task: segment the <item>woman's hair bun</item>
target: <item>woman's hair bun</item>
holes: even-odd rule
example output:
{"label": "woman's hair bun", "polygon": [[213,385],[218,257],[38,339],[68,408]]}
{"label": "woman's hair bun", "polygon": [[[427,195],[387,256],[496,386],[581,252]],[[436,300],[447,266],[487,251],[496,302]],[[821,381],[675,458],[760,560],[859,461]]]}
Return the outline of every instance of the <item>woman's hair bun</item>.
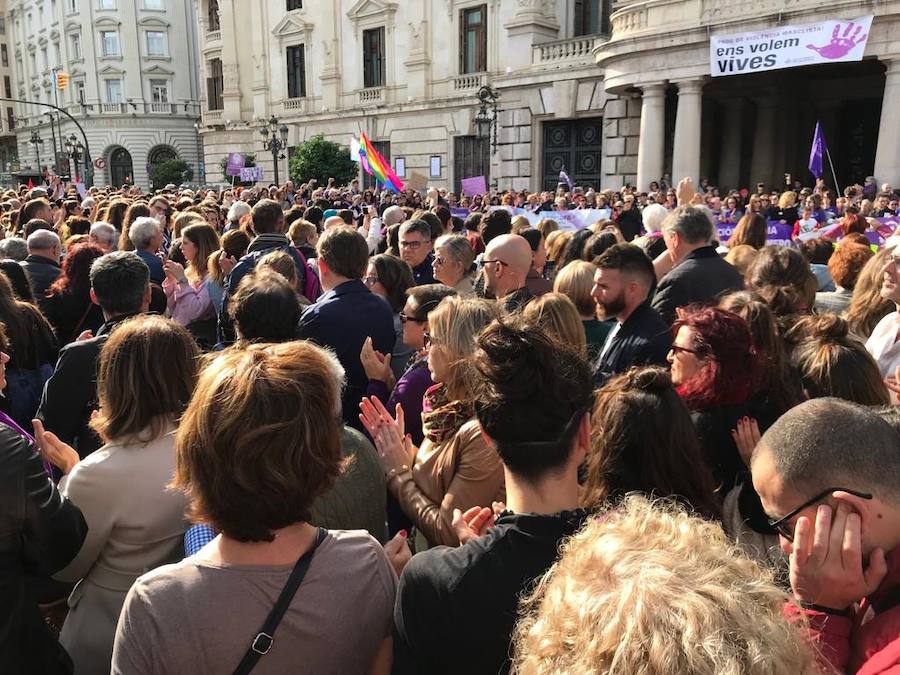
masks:
{"label": "woman's hair bun", "polygon": [[671,388],[672,384],[671,377],[669,371],[660,367],[641,367],[630,369],[627,373],[628,384],[630,389],[631,388],[651,393],[662,393]]}

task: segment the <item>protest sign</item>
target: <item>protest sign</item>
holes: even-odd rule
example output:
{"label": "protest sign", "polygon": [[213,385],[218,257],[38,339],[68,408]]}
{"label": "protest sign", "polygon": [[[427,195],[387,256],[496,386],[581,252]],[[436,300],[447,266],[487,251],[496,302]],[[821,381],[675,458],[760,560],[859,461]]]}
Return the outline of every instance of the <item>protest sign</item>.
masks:
{"label": "protest sign", "polygon": [[226,160],[226,176],[236,177],[240,176],[241,171],[245,166],[245,156],[240,153],[229,153]]}
{"label": "protest sign", "polygon": [[857,61],[862,60],[872,22],[874,16],[866,16],[848,21],[833,20],[794,26],[783,26],[765,30],[725,35],[713,35],[710,39],[710,72],[713,77],[743,74],[826,63]]}
{"label": "protest sign", "polygon": [[484,176],[478,176],[476,177],[463,178],[461,181],[462,192],[470,197],[478,194],[482,195],[488,192],[486,180]]}
{"label": "protest sign", "polygon": [[254,182],[262,181],[264,176],[263,167],[253,166],[255,167],[249,167],[241,168],[239,173],[240,179],[243,182],[256,181]]}
{"label": "protest sign", "polygon": [[418,191],[424,191],[428,186],[428,181],[427,177],[413,170],[407,179],[406,184],[407,187]]}

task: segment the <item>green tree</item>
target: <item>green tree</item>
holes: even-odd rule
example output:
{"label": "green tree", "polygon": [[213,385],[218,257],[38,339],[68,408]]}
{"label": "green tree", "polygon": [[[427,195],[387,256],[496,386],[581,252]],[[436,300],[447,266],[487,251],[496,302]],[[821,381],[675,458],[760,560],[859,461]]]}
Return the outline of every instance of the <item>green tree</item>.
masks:
{"label": "green tree", "polygon": [[[240,181],[239,177],[233,177],[226,174],[227,158],[226,154],[219,163],[223,182],[231,184],[233,181],[235,185],[239,185],[247,187],[254,185],[254,181],[246,182]],[[249,153],[245,153],[245,168],[256,167],[255,154]]]}
{"label": "green tree", "polygon": [[296,147],[289,163],[289,171],[291,179],[298,185],[307,182],[311,179],[316,179],[320,185],[325,186],[329,178],[335,178],[335,185],[345,185],[358,175],[357,164],[351,160],[348,149],[342,147],[336,143],[324,139],[322,135],[316,135]]}
{"label": "green tree", "polygon": [[178,185],[192,180],[193,176],[193,170],[185,160],[178,158],[163,161],[157,164],[152,167],[150,177],[154,189],[158,189],[163,188],[166,184],[171,183]]}

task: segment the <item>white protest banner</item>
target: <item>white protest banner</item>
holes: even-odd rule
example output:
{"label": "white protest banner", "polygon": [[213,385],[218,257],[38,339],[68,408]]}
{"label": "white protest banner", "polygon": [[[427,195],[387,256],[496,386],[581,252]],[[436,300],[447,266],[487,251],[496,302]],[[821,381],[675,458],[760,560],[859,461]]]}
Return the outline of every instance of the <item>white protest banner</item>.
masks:
{"label": "white protest banner", "polygon": [[560,230],[576,230],[588,227],[600,220],[610,219],[612,214],[611,209],[582,209],[574,210],[531,212],[521,208],[501,206],[494,206],[488,210],[505,209],[514,217],[521,215],[526,217],[533,228],[543,219],[548,219],[557,221]]}
{"label": "white protest banner", "polygon": [[249,182],[253,181],[257,182],[263,180],[263,167],[253,166],[255,167],[246,167],[240,169],[240,180],[243,182]]}
{"label": "white protest banner", "polygon": [[812,24],[778,27],[766,30],[726,35],[713,35],[710,39],[710,72],[713,77],[751,73],[825,63],[861,61],[874,16],[865,16],[852,20],[837,21],[833,20]]}

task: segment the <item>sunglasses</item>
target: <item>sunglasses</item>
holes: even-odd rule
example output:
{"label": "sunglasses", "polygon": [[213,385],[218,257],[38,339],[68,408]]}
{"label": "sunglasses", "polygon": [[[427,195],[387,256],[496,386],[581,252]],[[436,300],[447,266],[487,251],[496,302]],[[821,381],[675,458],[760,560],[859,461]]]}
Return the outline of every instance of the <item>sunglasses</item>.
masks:
{"label": "sunglasses", "polygon": [[672,344],[670,349],[673,354],[685,353],[697,355],[701,353],[697,350],[674,344]]}
{"label": "sunglasses", "polygon": [[793,530],[788,521],[805,509],[828,496],[834,492],[845,492],[860,498],[870,500],[874,497],[872,494],[845,488],[837,487],[830,487],[821,492],[781,518],[777,519],[768,519],[768,524],[779,534],[789,541],[793,543]]}
{"label": "sunglasses", "polygon": [[406,323],[410,321],[417,323],[425,323],[427,320],[427,318],[421,318],[409,315],[403,312],[399,312],[399,317],[402,323]]}
{"label": "sunglasses", "polygon": [[424,348],[427,350],[439,342],[433,335],[428,332],[424,332],[423,337]]}
{"label": "sunglasses", "polygon": [[367,275],[363,280],[366,286],[370,288],[380,281],[376,275]]}

